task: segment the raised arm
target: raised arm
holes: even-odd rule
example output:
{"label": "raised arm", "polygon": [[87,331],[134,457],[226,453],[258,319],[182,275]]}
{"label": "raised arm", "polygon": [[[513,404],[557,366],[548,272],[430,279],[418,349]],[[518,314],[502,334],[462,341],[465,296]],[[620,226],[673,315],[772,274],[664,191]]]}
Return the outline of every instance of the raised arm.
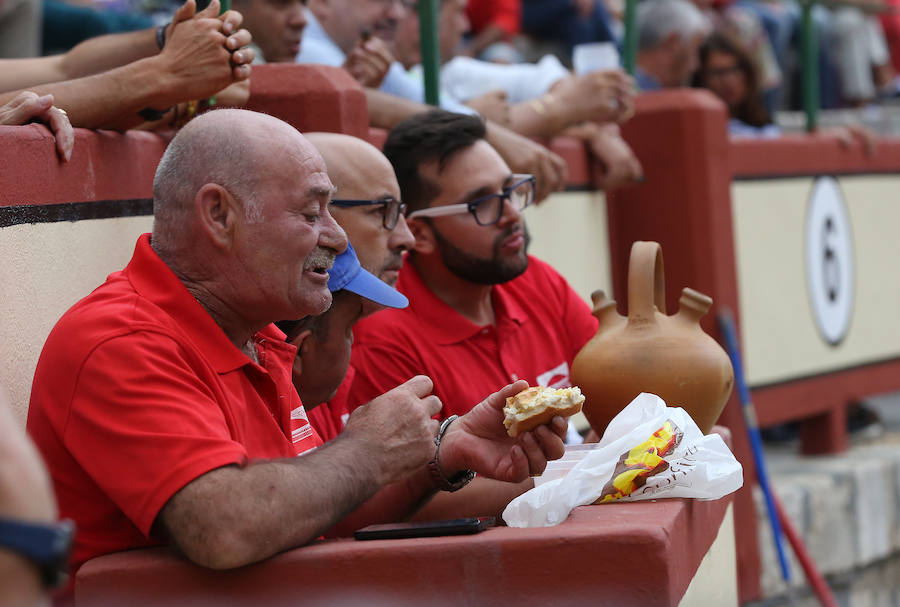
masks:
{"label": "raised arm", "polygon": [[[225,21],[217,18],[218,0],[213,0],[209,7],[194,17],[175,24],[162,52],[105,72],[82,78],[32,87],[33,91],[39,95],[52,94],[58,107],[65,109],[73,126],[88,128],[127,128],[145,121],[137,115],[144,108],[164,109],[179,102],[209,97],[233,83],[247,79],[254,54],[253,49],[245,48],[251,41],[249,32],[242,29],[227,37],[222,29],[236,27],[235,22],[240,23],[239,14],[234,13]],[[13,99],[19,91],[0,94],[0,105]],[[189,0],[187,7],[193,6],[193,0]]]}
{"label": "raised arm", "polygon": [[[57,516],[56,505],[49,476],[35,448],[10,410],[5,391],[0,387],[0,517],[17,521],[37,523],[53,523]],[[4,605],[44,605],[49,603],[43,589],[39,571],[31,561],[12,551],[0,548],[0,594]]]}
{"label": "raised arm", "polygon": [[[99,36],[83,41],[64,54],[21,59],[0,59],[0,92],[16,91],[44,84],[76,79],[110,70],[138,60],[156,55],[160,50],[156,27],[143,30]],[[174,25],[195,17],[196,9],[195,0],[188,0],[175,13],[172,20],[165,29],[162,42],[171,38]],[[235,11],[228,11],[220,17],[223,25],[222,30],[227,36],[238,31],[243,16]]]}
{"label": "raised arm", "polygon": [[[331,530],[330,535],[347,535],[365,525],[413,518],[421,520],[475,516],[498,515],[512,499],[533,486],[530,475],[542,473],[548,460],[558,459],[564,452],[563,440],[567,426],[562,418],[555,418],[549,426],[542,426],[513,438],[509,437],[503,424],[503,408],[506,399],[527,387],[527,382],[521,381],[506,386],[477,405],[468,413],[450,424],[438,451],[440,468],[445,477],[451,478],[463,469],[471,469],[481,476],[458,492],[438,492],[440,485],[428,468],[421,468],[403,481],[386,487]],[[361,406],[350,418],[348,429],[359,411],[366,409]]]}
{"label": "raised arm", "polygon": [[[487,120],[487,140],[501,155],[513,171],[535,175],[537,184],[536,197],[538,201],[546,198],[551,192],[560,190],[564,187],[567,176],[567,168],[563,159],[542,145],[489,120]],[[372,126],[389,129],[408,117],[432,109],[430,106],[407,100],[372,89],[366,89],[367,102]]]}

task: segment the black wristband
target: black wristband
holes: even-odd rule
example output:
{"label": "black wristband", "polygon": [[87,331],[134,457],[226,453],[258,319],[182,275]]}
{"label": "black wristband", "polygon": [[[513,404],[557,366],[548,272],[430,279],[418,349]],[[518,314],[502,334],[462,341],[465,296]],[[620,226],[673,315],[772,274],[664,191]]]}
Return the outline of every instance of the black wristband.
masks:
{"label": "black wristband", "polygon": [[156,32],[156,41],[160,51],[164,48],[166,38],[166,29],[169,24],[165,24],[157,27]]}
{"label": "black wristband", "polygon": [[157,110],[149,107],[139,110],[138,115],[147,122],[154,122],[162,119],[172,108],[170,107],[163,110]]}

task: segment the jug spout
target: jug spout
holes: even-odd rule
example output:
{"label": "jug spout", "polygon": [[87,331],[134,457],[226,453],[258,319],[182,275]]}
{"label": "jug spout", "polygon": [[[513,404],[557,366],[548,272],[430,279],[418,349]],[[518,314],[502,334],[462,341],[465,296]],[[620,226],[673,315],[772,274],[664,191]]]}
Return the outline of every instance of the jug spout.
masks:
{"label": "jug spout", "polygon": [[592,313],[599,321],[598,332],[604,330],[615,321],[623,318],[616,312],[616,303],[613,299],[608,298],[603,290],[596,290],[590,295],[594,306]]}
{"label": "jug spout", "polygon": [[711,298],[691,288],[684,288],[679,303],[679,309],[677,315],[696,323],[708,312],[713,302]]}

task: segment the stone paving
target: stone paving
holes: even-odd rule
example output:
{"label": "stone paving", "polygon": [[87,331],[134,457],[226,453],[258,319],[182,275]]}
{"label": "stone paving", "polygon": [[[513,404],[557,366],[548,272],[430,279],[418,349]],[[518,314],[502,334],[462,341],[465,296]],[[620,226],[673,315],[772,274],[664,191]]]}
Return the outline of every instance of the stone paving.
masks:
{"label": "stone paving", "polygon": [[[882,423],[851,436],[851,447],[848,452],[834,456],[799,456],[796,444],[766,447],[767,468],[775,490],[821,572],[825,576],[841,607],[900,607],[900,393],[866,401],[880,416]],[[766,600],[754,603],[754,607],[774,607],[782,605],[819,605],[806,583],[803,571],[785,538],[785,546],[789,556],[792,581],[790,589],[783,581],[777,559],[762,492],[755,488],[762,567],[761,591]]]}

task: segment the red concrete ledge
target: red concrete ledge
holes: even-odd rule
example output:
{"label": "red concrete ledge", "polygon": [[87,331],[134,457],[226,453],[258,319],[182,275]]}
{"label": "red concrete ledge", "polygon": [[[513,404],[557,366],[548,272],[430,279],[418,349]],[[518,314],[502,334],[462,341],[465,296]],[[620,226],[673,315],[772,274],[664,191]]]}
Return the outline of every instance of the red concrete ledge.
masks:
{"label": "red concrete ledge", "polygon": [[566,522],[556,527],[532,529],[494,528],[473,536],[370,541],[330,540],[290,551],[259,564],[227,572],[206,570],[188,562],[167,547],[111,554],[88,561],[78,572],[74,586],[77,607],[140,607],[144,605],[276,606],[314,605],[421,606],[562,605],[677,606],[718,532],[731,497],[716,501],[664,500],[577,508]]}
{"label": "red concrete ledge", "polygon": [[267,64],[254,66],[250,82],[251,90],[246,109],[267,113],[278,117],[303,132],[316,131],[341,132],[364,138],[368,130],[368,114],[364,89],[342,68],[321,65]]}
{"label": "red concrete ledge", "polygon": [[787,135],[774,139],[754,139],[732,138],[730,148],[732,172],[735,178],[745,178],[779,176],[896,172],[900,171],[900,138],[878,138],[874,154],[867,154],[860,142],[854,142],[848,146],[833,135],[823,134],[808,135]]}
{"label": "red concrete ledge", "polygon": [[46,204],[150,197],[156,166],[168,142],[156,134],[140,131],[117,132],[76,129],[73,153],[70,162],[60,162],[57,157],[54,138],[45,127],[38,125],[0,127],[0,206]]}

